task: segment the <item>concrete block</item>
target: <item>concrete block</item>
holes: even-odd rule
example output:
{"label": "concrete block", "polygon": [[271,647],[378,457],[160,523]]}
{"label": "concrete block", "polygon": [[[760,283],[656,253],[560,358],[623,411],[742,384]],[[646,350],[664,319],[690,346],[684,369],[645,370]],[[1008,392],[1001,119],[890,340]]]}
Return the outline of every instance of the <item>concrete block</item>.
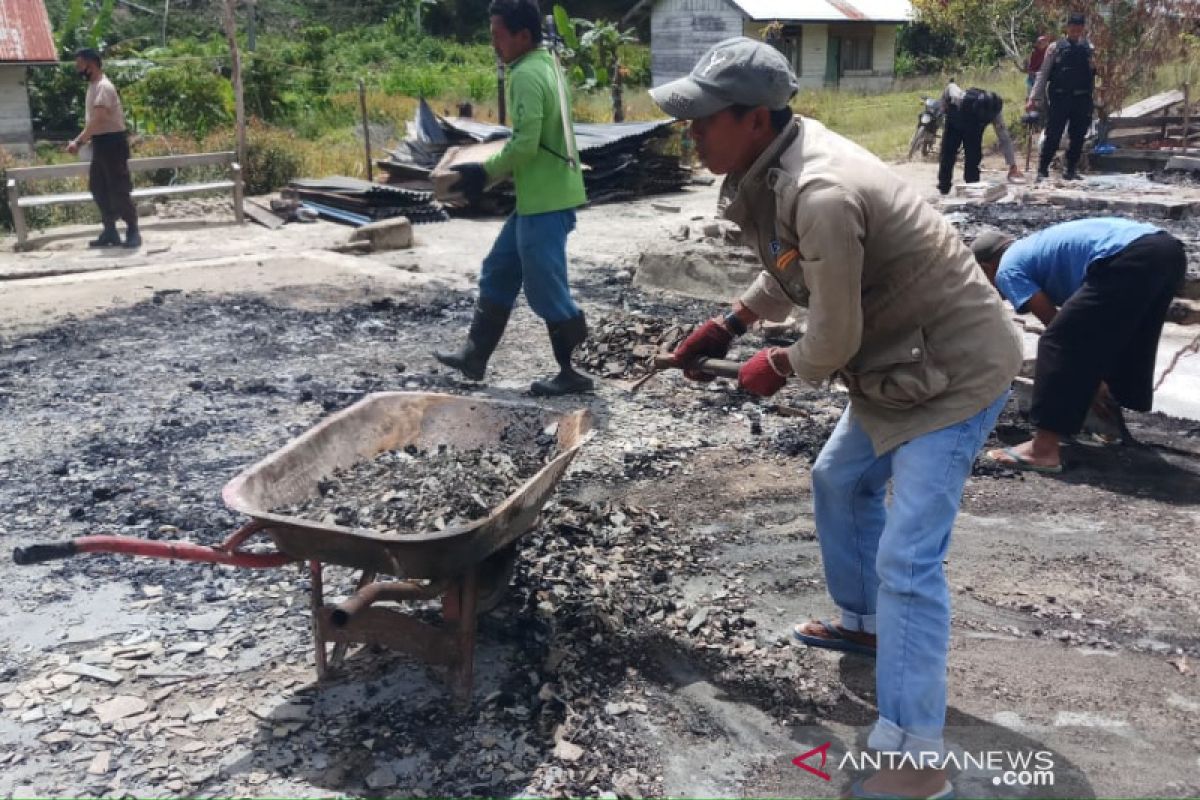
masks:
{"label": "concrete block", "polygon": [[960,184],[955,187],[955,196],[979,203],[988,203],[993,202],[1005,196],[1008,192],[1007,186],[999,183],[982,181],[976,183]]}
{"label": "concrete block", "polygon": [[350,242],[369,242],[373,251],[381,251],[411,248],[413,243],[412,223],[405,217],[396,217],[390,219],[382,220],[368,224],[355,230],[350,238]]}

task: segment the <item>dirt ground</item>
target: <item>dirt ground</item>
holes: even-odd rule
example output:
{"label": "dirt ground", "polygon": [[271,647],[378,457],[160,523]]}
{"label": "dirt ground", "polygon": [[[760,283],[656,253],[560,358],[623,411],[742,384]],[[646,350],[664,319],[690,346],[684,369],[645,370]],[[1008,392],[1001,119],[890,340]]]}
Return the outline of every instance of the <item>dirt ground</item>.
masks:
{"label": "dirt ground", "polygon": [[[844,393],[792,385],[767,402],[741,395],[725,380],[702,386],[663,374],[636,395],[605,379],[593,396],[550,402],[555,409],[590,408],[598,430],[522,547],[512,590],[482,621],[473,704],[454,710],[437,671],[381,650],[354,652],[339,678],[316,684],[309,633],[307,570],[256,571],[96,555],[27,568],[0,559],[0,796],[309,796],[453,795],[834,797],[855,773],[840,767],[843,754],[862,750],[874,714],[874,664],[787,644],[792,623],[830,613],[811,515],[809,467],[844,403]],[[520,306],[483,386],[460,382],[429,357],[431,348],[458,342],[470,314],[473,279],[500,221],[464,220],[417,228],[414,249],[362,257],[330,253],[349,230],[324,223],[269,231],[215,214],[200,220],[149,220],[139,254],[88,253],[86,229],[56,229],[25,254],[0,241],[0,536],[4,548],[100,532],[215,543],[243,522],[219,502],[224,482],[331,413],[376,390],[441,391],[527,401],[526,386],[552,364],[543,326]],[[1049,752],[1053,785],[1005,786],[999,772],[970,767],[954,777],[959,797],[1190,797],[1200,795],[1200,549],[1200,422],[1154,414],[1131,418],[1136,447],[1069,446],[1064,476],[1023,475],[979,464],[968,486],[947,566],[954,603],[947,739],[961,751]],[[716,186],[673,196],[583,210],[570,245],[576,292],[593,325],[691,325],[718,304],[633,289],[631,279],[642,251],[671,247],[670,230],[714,215]],[[829,742],[828,781],[793,765],[791,759]],[[1010,408],[993,441],[1019,442],[1029,426]],[[326,590],[334,598],[352,590],[350,570],[331,569]],[[932,194],[931,165],[902,165],[896,168]],[[738,354],[748,356],[763,340],[751,334]]]}

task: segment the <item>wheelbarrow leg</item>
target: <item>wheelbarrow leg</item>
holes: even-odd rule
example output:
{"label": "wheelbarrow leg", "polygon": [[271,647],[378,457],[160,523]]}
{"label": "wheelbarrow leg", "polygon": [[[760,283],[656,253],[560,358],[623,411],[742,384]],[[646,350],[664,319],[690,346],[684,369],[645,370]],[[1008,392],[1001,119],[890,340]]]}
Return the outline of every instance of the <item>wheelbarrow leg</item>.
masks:
{"label": "wheelbarrow leg", "polygon": [[451,689],[456,706],[461,709],[470,705],[473,686],[473,670],[477,623],[477,613],[479,594],[479,576],[478,567],[474,567],[454,584],[443,600],[443,615],[446,620],[457,623],[457,665],[451,674]]}
{"label": "wheelbarrow leg", "polygon": [[[349,645],[347,641],[342,641],[335,644],[329,660],[330,665],[335,669],[340,668],[343,664]],[[360,577],[356,587],[355,592],[360,591],[375,580],[378,572],[371,570],[364,570]]]}
{"label": "wheelbarrow leg", "polygon": [[311,621],[315,652],[315,662],[318,681],[325,681],[328,675],[328,666],[325,640],[322,628],[320,612],[324,605],[323,596],[323,568],[320,562],[314,560],[309,562],[311,590]]}

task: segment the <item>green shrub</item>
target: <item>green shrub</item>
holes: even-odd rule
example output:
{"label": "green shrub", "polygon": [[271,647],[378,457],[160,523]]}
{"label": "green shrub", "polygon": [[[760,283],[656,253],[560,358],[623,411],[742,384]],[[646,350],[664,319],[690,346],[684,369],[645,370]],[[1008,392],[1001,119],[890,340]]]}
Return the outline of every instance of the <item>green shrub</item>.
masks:
{"label": "green shrub", "polygon": [[199,140],[216,127],[227,124],[232,120],[234,103],[232,88],[229,81],[215,74],[186,67],[166,67],[152,70],[144,77],[127,88],[125,104],[141,122],[146,132],[187,134]]}
{"label": "green shrub", "polygon": [[383,87],[389,93],[428,98],[441,96],[449,87],[444,71],[433,66],[421,66],[401,65],[384,78]]}
{"label": "green shrub", "polygon": [[246,194],[259,195],[276,191],[302,173],[302,163],[296,138],[291,133],[257,124],[252,124],[247,131],[246,163],[242,167]]}
{"label": "green shrub", "polygon": [[497,78],[494,70],[476,68],[469,73],[467,78],[468,92],[470,99],[477,102],[492,99],[497,95]]}

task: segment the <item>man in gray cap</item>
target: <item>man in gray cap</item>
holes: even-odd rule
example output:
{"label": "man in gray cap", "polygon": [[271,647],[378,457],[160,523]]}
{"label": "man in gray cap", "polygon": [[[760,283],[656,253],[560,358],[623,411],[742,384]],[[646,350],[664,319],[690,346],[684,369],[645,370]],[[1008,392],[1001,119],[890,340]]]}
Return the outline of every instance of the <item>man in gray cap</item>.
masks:
{"label": "man in gray cap", "polygon": [[1048,178],[1048,169],[1058,149],[1064,129],[1068,131],[1069,141],[1063,178],[1067,180],[1079,180],[1077,168],[1082,152],[1083,144],[1092,120],[1095,77],[1094,51],[1086,36],[1086,16],[1080,13],[1072,13],[1068,20],[1065,37],[1049,46],[1027,102],[1027,111],[1048,107],[1045,135],[1039,158],[1038,179]]}
{"label": "man in gray cap", "polygon": [[1121,407],[1148,412],[1152,406],[1155,363],[1160,335],[1170,303],[1187,269],[1183,243],[1153,225],[1113,217],[1076,220],[1055,225],[1019,240],[999,231],[984,231],[971,246],[985,274],[1018,312],[1034,314],[1047,328],[1040,338],[1030,417],[1037,429],[1033,439],[1017,446],[989,451],[988,458],[1010,467],[1040,472],[1061,473],[1060,440],[1080,432],[1090,407],[1121,429]]}
{"label": "man in gray cap", "polygon": [[[744,37],[721,42],[701,58],[689,76],[650,91],[664,112],[689,121],[699,157],[712,172],[726,175],[727,217],[738,224],[763,263],[763,271],[727,314],[700,325],[673,353],[689,378],[704,379],[695,360],[726,355],[734,338],[759,319],[784,320],[798,305],[807,307],[807,332],[794,346],[762,349],[741,368],[739,387],[762,397],[775,393],[794,375],[814,385],[837,377],[849,387],[849,405],[814,465],[812,476],[815,518],[829,591],[841,614],[837,621],[810,621],[796,626],[793,637],[806,645],[878,657],[877,686],[879,717],[868,744],[885,753],[889,768],[852,788],[854,796],[947,797],[952,790],[941,767],[951,606],[943,564],[964,486],[977,453],[994,426],[1022,360],[1019,339],[999,300],[949,222],[872,154],[811,119],[794,117],[788,105],[798,86],[785,57],[770,46]],[[893,501],[885,503],[890,480]]]}

